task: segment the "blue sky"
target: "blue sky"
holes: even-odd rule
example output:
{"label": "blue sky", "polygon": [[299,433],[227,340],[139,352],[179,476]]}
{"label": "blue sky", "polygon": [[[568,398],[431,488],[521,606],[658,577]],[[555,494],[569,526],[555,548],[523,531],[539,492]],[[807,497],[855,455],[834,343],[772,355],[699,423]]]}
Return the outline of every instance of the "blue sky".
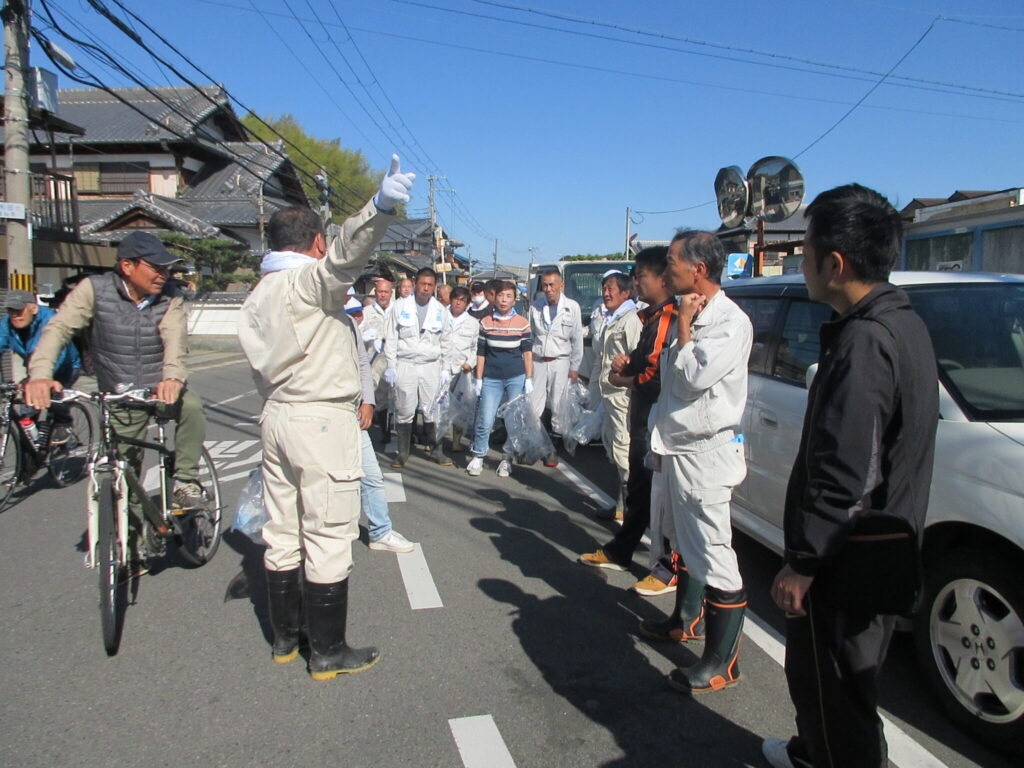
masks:
{"label": "blue sky", "polygon": [[[783,3],[723,3],[512,0],[175,0],[159,3],[121,0],[237,96],[262,114],[294,114],[309,132],[361,151],[375,167],[384,168],[391,150],[403,156],[403,166],[419,172],[412,212],[426,211],[427,172],[445,176],[456,192],[437,195],[439,217],[451,235],[470,244],[473,258],[489,263],[497,237],[500,262],[528,263],[532,246],[541,262],[566,254],[622,250],[626,210],[677,212],[635,214],[632,229],[646,239],[666,239],[679,226],[715,228],[719,223],[713,204],[680,211],[712,200],[714,175],[724,165],[747,167],[766,154],[794,155],[806,178],[808,196],[852,180],[877,188],[899,207],[914,197],[946,197],[956,189],[999,189],[1023,185],[1024,79],[1021,75],[1024,9],[1019,2],[932,2],[901,0],[824,3],[795,0]],[[149,57],[81,0],[49,0],[154,85],[167,85],[167,76]],[[865,101],[819,142],[809,147],[866,94]],[[129,84],[103,69],[90,66],[109,85]],[[892,75],[916,79],[878,81],[899,62]],[[139,29],[161,54],[163,47]]]}

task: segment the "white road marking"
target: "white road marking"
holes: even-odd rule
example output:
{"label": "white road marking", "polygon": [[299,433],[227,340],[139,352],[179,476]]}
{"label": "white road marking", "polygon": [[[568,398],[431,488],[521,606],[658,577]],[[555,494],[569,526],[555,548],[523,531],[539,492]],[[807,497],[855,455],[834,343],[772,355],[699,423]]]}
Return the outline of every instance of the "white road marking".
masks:
{"label": "white road marking", "polygon": [[572,467],[564,461],[560,461],[557,468],[575,485],[579,488],[590,498],[604,509],[612,509],[616,506],[616,502],[607,494],[600,489]]}
{"label": "white road marking", "polygon": [[211,408],[215,408],[238,400],[256,394],[257,390],[253,389],[228,398],[218,402],[206,405],[205,407]]}
{"label": "white road marking", "polygon": [[244,451],[258,444],[259,440],[241,440],[239,441],[224,441],[213,443],[207,442],[206,446],[211,458],[215,460],[235,457]]}
{"label": "white road marking", "polygon": [[[888,746],[888,755],[891,762],[900,768],[945,768],[947,766],[882,713],[884,733]],[[785,642],[783,636],[758,616],[748,609],[743,630],[745,635],[776,662],[782,666],[785,661]]]}
{"label": "white road marking", "polygon": [[515,768],[515,764],[491,715],[475,716],[449,719],[448,722],[465,768]]}
{"label": "white road marking", "polygon": [[386,497],[388,504],[406,502],[407,499],[405,494],[403,481],[401,473],[389,473],[385,472],[383,474]]}
{"label": "white road marking", "polygon": [[442,608],[443,604],[432,577],[423,552],[422,544],[417,544],[416,549],[411,552],[397,554],[398,562],[411,608],[415,610],[435,608]]}

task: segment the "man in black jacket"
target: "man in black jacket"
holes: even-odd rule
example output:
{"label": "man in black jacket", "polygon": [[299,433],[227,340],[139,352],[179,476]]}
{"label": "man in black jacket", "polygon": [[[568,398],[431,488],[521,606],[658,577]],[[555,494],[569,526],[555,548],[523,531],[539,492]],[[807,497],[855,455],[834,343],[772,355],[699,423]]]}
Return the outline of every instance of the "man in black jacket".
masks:
{"label": "man in black jacket", "polygon": [[[912,309],[906,294],[887,281],[900,250],[901,220],[884,196],[855,184],[822,192],[808,208],[803,270],[810,298],[830,305],[839,314],[821,327],[819,368],[810,389],[799,451],[791,474],[785,505],[785,564],[775,579],[771,596],[787,618],[786,676],[796,712],[797,735],[788,742],[770,738],[763,743],[764,755],[773,766],[885,768],[887,751],[877,707],[877,679],[896,620],[875,598],[867,599],[872,575],[866,567],[853,576],[843,567],[850,562],[852,537],[869,520],[907,531],[910,560],[923,530],[931,479],[938,406],[936,362],[926,327]],[[899,576],[893,568],[882,591],[914,593],[916,576]]]}

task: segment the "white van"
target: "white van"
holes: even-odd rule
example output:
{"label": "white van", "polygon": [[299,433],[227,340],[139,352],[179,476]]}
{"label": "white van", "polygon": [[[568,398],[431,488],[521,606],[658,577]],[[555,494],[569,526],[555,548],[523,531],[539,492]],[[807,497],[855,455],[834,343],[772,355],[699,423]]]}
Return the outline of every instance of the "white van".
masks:
{"label": "white van", "polygon": [[[924,539],[925,595],[914,624],[920,663],[933,689],[952,718],[983,741],[1019,750],[1024,743],[1024,277],[958,273],[894,272],[890,281],[904,289],[928,328],[939,365],[940,413],[934,471]],[[810,301],[801,275],[731,281],[722,287],[749,314],[754,327],[754,343],[749,362],[749,390],[743,425],[749,476],[734,495],[734,526],[779,552],[783,551],[783,506],[789,474],[798,449],[806,402],[807,372],[818,361],[819,326],[833,314],[828,306]]]}

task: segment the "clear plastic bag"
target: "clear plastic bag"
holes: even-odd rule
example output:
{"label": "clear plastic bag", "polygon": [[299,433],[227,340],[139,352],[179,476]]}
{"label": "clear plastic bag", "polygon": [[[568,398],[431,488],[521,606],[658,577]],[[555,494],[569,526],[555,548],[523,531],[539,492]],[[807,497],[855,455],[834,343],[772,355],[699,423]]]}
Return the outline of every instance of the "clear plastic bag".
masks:
{"label": "clear plastic bag", "polygon": [[566,410],[569,415],[568,425],[563,436],[563,443],[570,455],[574,455],[577,445],[586,445],[601,437],[604,414],[604,405],[599,399],[592,408],[586,408],[589,396],[588,390],[581,382],[577,382],[571,387],[566,399],[567,403]]}
{"label": "clear plastic bag", "polygon": [[261,545],[265,544],[262,537],[262,528],[269,518],[264,501],[264,493],[262,473],[259,467],[250,472],[248,480],[241,493],[237,502],[232,529],[244,534],[256,543]]}
{"label": "clear plastic bag", "polygon": [[511,399],[497,410],[497,416],[503,419],[508,437],[503,450],[525,464],[532,464],[555,451],[554,445],[540,421],[534,413],[530,405],[529,398],[524,394]]}
{"label": "clear plastic bag", "polygon": [[451,426],[460,430],[465,434],[470,435],[474,426],[478,399],[473,389],[472,377],[467,373],[463,373],[456,376],[450,395],[449,406],[449,418]]}
{"label": "clear plastic bag", "polygon": [[450,419],[450,393],[447,386],[440,386],[436,395],[424,414],[425,421],[435,424],[435,429],[439,439],[449,431],[451,422]]}

